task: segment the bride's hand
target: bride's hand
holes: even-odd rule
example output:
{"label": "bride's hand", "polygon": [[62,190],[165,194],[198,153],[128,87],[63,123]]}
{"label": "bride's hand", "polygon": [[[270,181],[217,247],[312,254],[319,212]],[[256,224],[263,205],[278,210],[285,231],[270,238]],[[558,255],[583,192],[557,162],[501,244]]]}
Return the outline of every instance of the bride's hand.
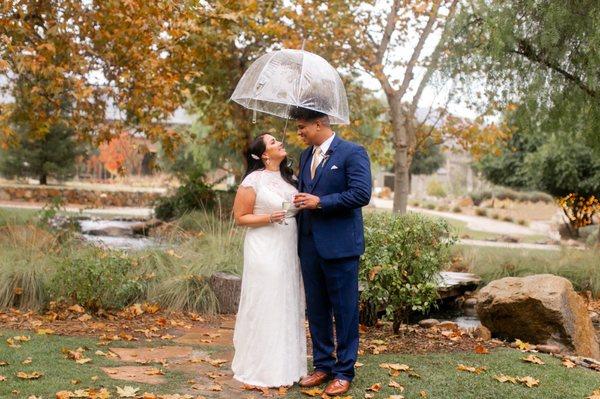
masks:
{"label": "bride's hand", "polygon": [[275,212],[270,214],[269,218],[271,223],[278,223],[282,222],[285,218],[286,214],[286,211],[277,211]]}

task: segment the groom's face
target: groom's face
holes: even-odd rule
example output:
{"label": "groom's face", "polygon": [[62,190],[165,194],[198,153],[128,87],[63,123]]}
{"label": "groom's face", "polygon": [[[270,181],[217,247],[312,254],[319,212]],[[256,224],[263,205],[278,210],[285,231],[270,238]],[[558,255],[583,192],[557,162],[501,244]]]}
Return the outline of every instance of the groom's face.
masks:
{"label": "groom's face", "polygon": [[299,119],[297,123],[298,134],[303,141],[307,145],[315,145],[318,136],[321,130],[321,124],[319,120],[310,121]]}

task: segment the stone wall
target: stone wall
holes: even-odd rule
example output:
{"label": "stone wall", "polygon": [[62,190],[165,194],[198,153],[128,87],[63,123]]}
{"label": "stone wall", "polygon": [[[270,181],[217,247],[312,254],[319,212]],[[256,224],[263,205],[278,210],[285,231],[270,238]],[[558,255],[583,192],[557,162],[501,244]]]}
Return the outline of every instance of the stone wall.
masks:
{"label": "stone wall", "polygon": [[85,188],[79,188],[63,186],[39,186],[12,184],[4,184],[0,186],[0,201],[22,201],[34,203],[47,203],[56,197],[60,197],[65,204],[77,204],[95,207],[104,207],[108,206],[119,207],[148,207],[153,206],[153,203],[164,194],[159,192],[127,190],[128,191],[108,190],[97,190]]}

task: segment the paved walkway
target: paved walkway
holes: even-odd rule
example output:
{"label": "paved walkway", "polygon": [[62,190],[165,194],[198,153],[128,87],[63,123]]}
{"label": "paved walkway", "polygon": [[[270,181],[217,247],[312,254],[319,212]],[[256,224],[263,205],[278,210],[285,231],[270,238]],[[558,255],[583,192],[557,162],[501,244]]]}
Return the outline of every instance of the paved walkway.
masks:
{"label": "paved walkway", "polygon": [[[412,212],[422,213],[465,222],[469,229],[479,231],[498,234],[517,235],[534,235],[547,234],[549,231],[542,227],[544,223],[537,223],[536,228],[518,225],[513,223],[506,222],[484,217],[461,214],[458,213],[444,212],[408,206],[408,210]],[[383,209],[393,209],[393,201],[379,198],[373,198],[372,203],[376,208]]]}

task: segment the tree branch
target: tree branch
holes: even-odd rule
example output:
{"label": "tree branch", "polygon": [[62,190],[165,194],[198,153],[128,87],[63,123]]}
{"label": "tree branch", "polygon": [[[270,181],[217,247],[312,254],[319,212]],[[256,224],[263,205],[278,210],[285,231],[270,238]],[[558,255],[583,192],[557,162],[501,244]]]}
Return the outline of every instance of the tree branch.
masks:
{"label": "tree branch", "polygon": [[434,24],[436,20],[440,5],[442,0],[435,0],[426,25],[421,33],[417,44],[414,49],[410,59],[407,65],[403,80],[401,85],[397,92],[400,99],[403,98],[413,78],[413,70],[419,58],[425,43],[431,32]]}
{"label": "tree branch", "polygon": [[458,0],[452,0],[442,33],[440,40],[437,44],[431,56],[431,58],[426,70],[425,74],[420,82],[412,101],[412,107],[416,108],[424,89],[428,83],[434,71],[437,67],[442,50],[446,45],[450,23],[456,12]]}
{"label": "tree branch", "polygon": [[574,75],[563,68],[556,62],[548,59],[545,54],[536,52],[532,45],[524,39],[520,39],[518,42],[518,48],[510,52],[523,56],[529,60],[545,66],[560,74],[569,81],[570,81],[583,90],[588,95],[595,98],[599,97],[599,92],[590,87],[579,77]]}
{"label": "tree branch", "polygon": [[401,4],[401,0],[394,0],[392,7],[388,15],[387,20],[382,39],[377,50],[376,57],[376,61],[378,64],[382,64],[384,56],[387,50],[392,36],[394,32],[398,16],[398,12],[400,8]]}

